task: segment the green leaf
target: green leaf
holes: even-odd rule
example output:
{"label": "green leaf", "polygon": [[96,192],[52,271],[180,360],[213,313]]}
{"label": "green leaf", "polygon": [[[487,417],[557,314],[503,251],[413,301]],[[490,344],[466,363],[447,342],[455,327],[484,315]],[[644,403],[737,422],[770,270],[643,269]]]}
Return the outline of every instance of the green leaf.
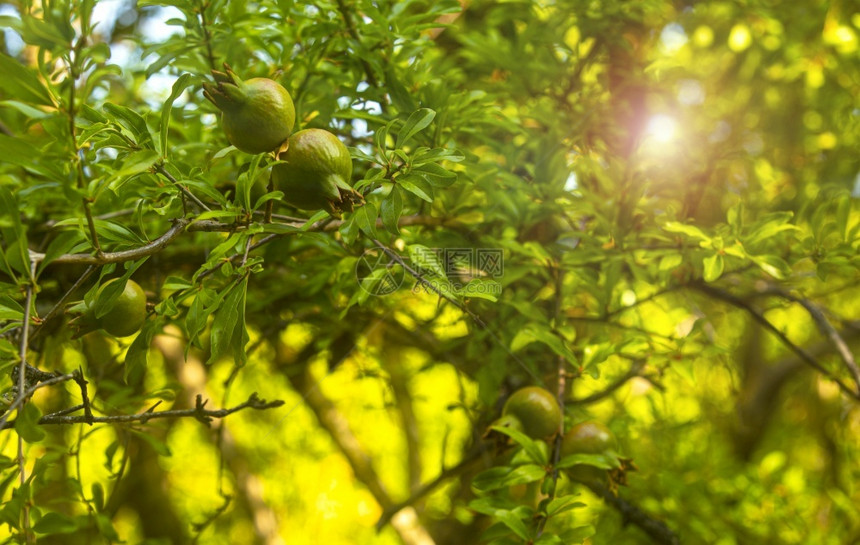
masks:
{"label": "green leaf", "polygon": [[530,540],[530,535],[527,526],[523,521],[523,517],[530,521],[533,516],[533,510],[521,507],[505,508],[496,500],[492,498],[480,498],[469,503],[470,508],[480,513],[493,517],[497,519],[519,537],[524,540]]}
{"label": "green leaf", "polygon": [[113,173],[108,179],[108,184],[111,190],[116,191],[129,181],[139,174],[149,171],[152,167],[160,158],[159,154],[155,150],[145,149],[128,154],[122,161],[120,169]]}
{"label": "green leaf", "polygon": [[215,314],[210,334],[211,354],[206,364],[212,364],[229,351],[231,351],[236,364],[244,363],[246,359],[244,348],[249,339],[245,323],[245,309],[248,278],[244,277],[240,282],[233,286],[225,297],[223,303]]}
{"label": "green leaf", "polygon": [[26,277],[30,276],[28,243],[25,228],[21,221],[18,199],[11,192],[7,186],[0,185],[0,234],[2,238],[1,242],[6,246],[5,252],[0,244],[0,269],[11,277],[15,277],[14,270]]}
{"label": "green leaf", "polygon": [[96,482],[91,485],[91,489],[92,501],[95,505],[97,511],[103,511],[105,506],[104,502],[105,500],[104,489],[100,483]]}
{"label": "green leaf", "polygon": [[144,372],[147,365],[149,350],[153,338],[161,329],[161,321],[156,319],[148,319],[130,346],[126,354],[124,374],[124,379],[127,383],[131,377],[135,377]]}
{"label": "green leaf", "polygon": [[558,536],[553,534],[545,533],[540,536],[533,543],[533,545],[571,545],[575,542],[569,541],[564,541]]}
{"label": "green leaf", "polygon": [[548,517],[554,516],[573,509],[582,508],[588,505],[577,500],[578,495],[567,495],[565,496],[557,497],[550,501],[546,507],[546,513]]}
{"label": "green leaf", "polygon": [[704,268],[704,273],[703,277],[706,282],[712,282],[718,279],[722,275],[724,268],[724,260],[722,254],[715,254],[704,258],[703,262]]}
{"label": "green leaf", "polygon": [[56,512],[51,512],[44,514],[40,520],[33,525],[33,531],[39,534],[68,534],[78,531],[79,527],[76,520]]}
{"label": "green leaf", "polygon": [[760,256],[751,256],[752,261],[756,263],[764,272],[777,279],[784,279],[791,275],[791,268],[781,257],[774,255],[762,255]]}
{"label": "green leaf", "polygon": [[473,278],[457,292],[464,297],[484,299],[494,302],[498,301],[497,295],[501,293],[501,284],[497,281],[478,278]]}
{"label": "green leaf", "polygon": [[412,154],[411,163],[413,168],[421,166],[429,163],[433,163],[441,161],[460,162],[464,160],[465,156],[456,150],[444,148],[432,148],[420,147]]}
{"label": "green leaf", "polygon": [[602,454],[573,454],[563,457],[556,466],[561,469],[572,467],[576,465],[587,465],[607,470],[620,467],[620,463],[617,456],[608,453]]}
{"label": "green leaf", "polygon": [[563,543],[568,544],[583,543],[588,538],[596,534],[595,526],[587,525],[567,529],[564,529],[559,536]]}
{"label": "green leaf", "polygon": [[411,114],[400,131],[397,138],[395,148],[402,148],[413,136],[427,127],[432,122],[436,115],[434,110],[427,108],[421,108]]}
{"label": "green leaf", "polygon": [[161,135],[160,143],[162,156],[167,155],[168,145],[168,135],[170,116],[173,104],[176,100],[193,81],[191,74],[183,73],[173,84],[171,93],[165,102],[162,109],[160,133]]}
{"label": "green leaf", "polygon": [[0,320],[19,321],[23,321],[23,312],[19,310],[7,307],[0,302]]}
{"label": "green leaf", "polygon": [[145,74],[147,79],[148,79],[154,74],[166,66],[178,56],[179,56],[200,46],[196,43],[189,45],[185,45],[163,53],[158,59],[147,66]]}
{"label": "green leaf", "polygon": [[127,130],[134,136],[134,140],[140,145],[152,144],[152,138],[145,120],[141,115],[127,107],[120,105],[106,102],[103,107],[109,118],[116,122]]}
{"label": "green leaf", "polygon": [[837,228],[841,235],[843,242],[849,242],[849,222],[852,205],[852,200],[850,196],[846,194],[847,195],[841,195],[837,200],[835,219]]}
{"label": "green leaf", "polygon": [[422,166],[414,168],[412,172],[418,175],[434,187],[445,188],[449,187],[457,181],[457,174],[447,170],[435,163],[429,163]]}
{"label": "green leaf", "polygon": [[384,227],[391,233],[398,236],[400,232],[398,223],[403,210],[403,201],[402,196],[398,187],[394,186],[388,196],[382,201],[381,208],[381,216]]}
{"label": "green leaf", "polygon": [[4,74],[0,79],[0,88],[10,96],[31,103],[49,106],[54,106],[52,97],[39,78],[36,72],[4,53],[0,53],[0,74]]}
{"label": "green leaf", "polygon": [[[199,342],[199,335],[206,327],[209,316],[215,309],[211,306],[214,299],[212,291],[204,288],[199,291],[190,305],[185,318],[185,323],[186,333],[189,339],[189,343],[202,348]],[[216,302],[220,305],[220,299]]]}
{"label": "green leaf", "polygon": [[548,464],[549,458],[546,443],[532,439],[523,433],[517,430],[507,426],[491,426],[491,429],[509,437],[522,447],[531,460],[538,464],[544,465]]}
{"label": "green leaf", "polygon": [[398,78],[393,68],[389,66],[389,68],[386,72],[385,77],[385,87],[389,94],[395,107],[401,112],[405,112],[414,110],[416,106],[416,102],[412,95]]}
{"label": "green leaf", "polygon": [[710,241],[710,237],[707,235],[696,226],[683,224],[678,222],[671,221],[663,224],[663,229],[670,232],[681,233],[693,238],[699,239],[705,241]]}
{"label": "green leaf", "polygon": [[119,535],[114,527],[110,517],[100,513],[93,516],[100,535],[110,541],[119,541]]}
{"label": "green leaf", "polygon": [[673,270],[679,266],[683,263],[683,256],[679,253],[672,253],[662,257],[659,263],[658,270],[664,272]]}
{"label": "green leaf", "polygon": [[503,466],[491,468],[480,473],[474,477],[471,484],[475,490],[483,493],[520,484],[525,484],[538,481],[546,477],[547,472],[543,466],[536,464],[527,464],[514,467]]}
{"label": "green leaf", "polygon": [[386,151],[388,134],[391,128],[397,120],[391,120],[385,125],[379,128],[374,135],[374,141],[378,153],[382,156],[384,156]]}
{"label": "green leaf", "polygon": [[407,175],[397,178],[397,183],[406,190],[424,200],[428,202],[433,202],[433,192],[432,187],[424,178],[417,175],[407,174]]}
{"label": "green leaf", "polygon": [[43,110],[22,102],[14,100],[5,100],[0,101],[0,105],[11,107],[23,114],[31,120],[42,120],[50,117],[53,113],[47,113]]}
{"label": "green leaf", "polygon": [[38,275],[44,268],[59,256],[69,252],[75,246],[86,240],[84,236],[78,231],[67,231],[61,233],[49,244],[45,254],[45,258],[40,262],[37,271]]}
{"label": "green leaf", "polygon": [[350,214],[344,221],[340,227],[339,231],[343,239],[346,244],[353,244],[357,238],[359,233],[359,228],[356,220],[357,216],[354,214]]}
{"label": "green leaf", "polygon": [[792,212],[778,212],[769,214],[763,218],[755,225],[750,234],[743,238],[744,245],[751,246],[761,242],[766,242],[778,234],[787,231],[797,231],[798,227],[788,223],[793,217]]}
{"label": "green leaf", "polygon": [[409,260],[420,272],[441,278],[447,278],[446,272],[440,258],[438,250],[429,248],[419,244],[413,244],[408,247]]}
{"label": "green leaf", "polygon": [[21,35],[25,42],[61,53],[71,48],[71,43],[75,36],[75,32],[68,17],[68,13],[64,13],[59,10],[51,10],[42,18],[38,18],[28,15],[22,17]]}
{"label": "green leaf", "polygon": [[[0,154],[5,162],[22,167],[33,173],[38,174],[50,179],[57,180],[65,178],[63,173],[53,161],[45,160],[44,154],[39,150],[22,139],[0,134]],[[0,80],[5,79],[0,76]]]}
{"label": "green leaf", "polygon": [[567,361],[573,363],[578,360],[571,350],[567,347],[562,339],[545,326],[534,322],[528,324],[518,331],[511,342],[510,348],[514,352],[521,350],[525,346],[534,342],[539,342],[549,347],[553,352],[562,357]]}
{"label": "green leaf", "polygon": [[378,215],[376,207],[372,202],[367,202],[355,211],[356,218],[356,222],[360,229],[366,234],[374,238],[378,238],[376,232],[376,222]]}
{"label": "green leaf", "polygon": [[42,413],[34,403],[28,403],[18,410],[18,414],[15,423],[15,429],[20,437],[25,441],[29,443],[39,442],[45,438],[46,434],[38,423],[39,419],[42,417]]}

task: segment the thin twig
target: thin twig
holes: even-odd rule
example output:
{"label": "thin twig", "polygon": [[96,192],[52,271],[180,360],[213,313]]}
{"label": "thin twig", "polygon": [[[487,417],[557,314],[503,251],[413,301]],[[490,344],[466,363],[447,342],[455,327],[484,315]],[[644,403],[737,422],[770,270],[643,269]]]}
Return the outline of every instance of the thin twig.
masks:
{"label": "thin twig", "polygon": [[210,211],[210,208],[192,193],[173,176],[165,169],[162,163],[158,163],[154,165],[155,171],[161,174],[169,180],[173,184],[189,199],[194,202],[197,206],[206,211]]}
{"label": "thin twig", "polygon": [[487,324],[476,314],[464,304],[446,294],[436,286],[408,264],[405,261],[401,256],[376,239],[371,238],[372,242],[378,246],[388,257],[397,263],[412,276],[423,286],[437,294],[437,295],[453,304],[462,311],[468,315],[480,326],[486,330]]}
{"label": "thin twig", "polygon": [[[551,501],[555,496],[559,474],[558,464],[561,458],[561,451],[564,433],[564,418],[566,390],[566,376],[565,367],[567,363],[565,358],[558,356],[557,361],[557,379],[556,398],[562,415],[556,435],[551,445],[552,449],[551,474],[552,484],[547,497]],[[551,271],[555,273],[555,300],[553,318],[556,324],[560,318],[563,304],[563,294],[564,270],[553,266]],[[549,518],[542,511],[539,516],[536,535],[540,537],[543,533]]]}
{"label": "thin twig", "polygon": [[746,301],[724,290],[704,284],[694,284],[690,286],[716,299],[722,300],[736,307],[746,311],[758,322],[777,337],[786,347],[799,356],[801,360],[837,384],[840,389],[854,399],[860,399],[860,393],[850,387],[828,370],[811,355],[807,351],[793,343],[782,331],[775,326],[758,310]]}
{"label": "thin twig", "polygon": [[22,396],[18,396],[8,408],[5,414],[0,419],[0,429],[4,429],[6,422],[13,411],[19,407],[39,389],[75,379],[75,373],[69,373],[71,374],[59,375],[36,384],[25,390],[25,394]]}
{"label": "thin twig", "polygon": [[46,324],[56,316],[63,308],[66,302],[76,290],[82,286],[97,269],[96,265],[90,265],[84,272],[75,282],[73,286],[60,298],[44,317],[39,325],[32,334],[30,338],[31,341],[37,337],[44,328]]}
{"label": "thin twig", "polygon": [[74,406],[54,412],[44,416],[51,417],[60,416],[70,414],[78,411],[84,408],[83,404],[79,404]]}
{"label": "thin twig", "polygon": [[[266,202],[266,208],[264,214],[264,223],[271,223],[273,215],[275,200],[271,199]],[[267,192],[271,193],[275,190],[274,177],[270,177],[269,182],[267,186]]]}
{"label": "thin twig", "polygon": [[209,27],[205,12],[209,6],[209,2],[198,2],[199,6],[198,15],[199,13],[199,24],[203,35],[203,39],[206,49],[206,54],[211,70],[217,70],[218,68],[215,59],[211,43],[211,34],[208,27]]}
{"label": "thin twig", "polygon": [[761,292],[765,294],[773,294],[801,305],[806,309],[822,334],[826,336],[834,346],[837,352],[850,372],[860,392],[860,369],[849,347],[840,334],[829,321],[822,310],[807,299],[795,296],[781,289],[775,287],[771,287]]}
{"label": "thin twig", "polygon": [[[17,391],[17,397],[13,403],[20,414],[21,408],[26,403],[27,395],[25,388],[26,382],[26,376],[29,327],[31,307],[33,302],[34,285],[33,280],[36,262],[30,261],[30,278],[27,285],[23,320],[22,324],[19,348],[19,357]],[[17,444],[17,458],[19,473],[19,483],[22,488],[26,482],[26,472],[23,442],[23,438],[19,432]],[[22,515],[24,536],[27,543],[31,543],[31,538],[29,514],[30,502],[26,499],[23,505]],[[10,409],[3,418],[8,420],[8,415],[12,413]]]}
{"label": "thin twig", "polygon": [[92,425],[94,416],[93,415],[91,405],[89,400],[87,386],[88,382],[84,379],[82,371],[79,368],[73,375],[75,381],[79,387],[81,392],[83,411],[84,409],[84,416],[87,420],[88,424]]}
{"label": "thin twig", "polygon": [[601,400],[610,395],[625,384],[634,377],[640,376],[640,372],[645,363],[644,360],[635,360],[630,369],[623,375],[604,389],[589,395],[583,398],[573,399],[569,402],[572,404],[582,404],[582,405],[594,403]]}
{"label": "thin twig", "polygon": [[217,508],[201,522],[192,524],[192,526],[196,533],[191,542],[191,545],[198,543],[200,538],[205,530],[210,526],[225,512],[232,502],[232,496],[228,494],[221,494],[223,501],[222,505]]}
{"label": "thin twig", "polygon": [[[75,122],[76,112],[76,85],[80,74],[77,68],[76,63],[84,43],[84,37],[80,36],[73,48],[75,59],[71,58],[72,53],[69,54],[69,104],[67,109],[69,134],[75,160],[76,182],[77,188],[82,192],[86,190],[86,178],[83,165],[84,159],[84,152],[78,147]],[[92,212],[92,198],[82,195],[82,202],[92,244],[98,257],[102,252]]]}
{"label": "thin twig", "polygon": [[636,300],[633,304],[620,307],[603,315],[604,320],[621,313],[634,309],[655,299],[678,290],[685,286],[681,284],[676,285],[665,288],[643,298]]}

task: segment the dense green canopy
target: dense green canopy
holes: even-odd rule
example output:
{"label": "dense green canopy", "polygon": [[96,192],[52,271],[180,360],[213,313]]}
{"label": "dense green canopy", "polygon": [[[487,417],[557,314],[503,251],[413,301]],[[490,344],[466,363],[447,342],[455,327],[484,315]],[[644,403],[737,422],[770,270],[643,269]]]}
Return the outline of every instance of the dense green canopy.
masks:
{"label": "dense green canopy", "polygon": [[[284,543],[527,544],[752,543],[845,544],[860,541],[860,371],[855,354],[860,343],[860,78],[858,9],[852,1],[393,1],[181,0],[177,1],[44,0],[0,3],[0,358],[7,411],[0,419],[0,538],[9,543]],[[349,147],[353,169],[328,167],[323,210],[299,210],[270,177],[272,168],[287,168],[285,153],[248,154],[228,144],[217,108],[203,97],[203,84],[230,83],[224,64],[242,80],[271,77],[291,94],[298,129],[326,128]],[[542,438],[501,412],[507,397],[524,386],[541,386],[557,398],[564,412],[563,431],[586,419],[604,423],[617,439],[617,449],[561,456],[561,434]],[[112,278],[134,279],[148,295],[148,316],[140,332],[119,339],[102,330],[83,335],[70,320],[81,311],[109,317],[124,284]]]}

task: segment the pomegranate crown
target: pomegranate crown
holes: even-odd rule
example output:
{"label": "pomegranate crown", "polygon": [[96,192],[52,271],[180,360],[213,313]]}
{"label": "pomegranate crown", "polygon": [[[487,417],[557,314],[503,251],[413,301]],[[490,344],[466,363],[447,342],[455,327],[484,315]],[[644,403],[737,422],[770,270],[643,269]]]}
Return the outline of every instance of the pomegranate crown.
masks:
{"label": "pomegranate crown", "polygon": [[203,94],[205,98],[214,104],[218,109],[223,111],[237,108],[243,104],[247,99],[247,95],[244,82],[231,68],[227,63],[224,63],[224,72],[213,70],[211,71],[215,81],[214,85],[208,82],[203,83],[204,90]]}

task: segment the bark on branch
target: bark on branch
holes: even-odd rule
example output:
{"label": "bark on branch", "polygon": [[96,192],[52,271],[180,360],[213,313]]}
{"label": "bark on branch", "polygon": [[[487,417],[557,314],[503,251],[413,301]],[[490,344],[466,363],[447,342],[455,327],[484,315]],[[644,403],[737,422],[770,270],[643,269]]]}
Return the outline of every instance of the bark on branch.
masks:
{"label": "bark on branch", "polygon": [[[144,412],[130,415],[91,416],[83,415],[72,416],[58,413],[43,416],[37,423],[41,425],[55,425],[85,423],[129,423],[138,422],[142,424],[154,419],[192,417],[208,425],[216,418],[222,418],[239,411],[246,409],[263,410],[277,408],[284,404],[283,400],[265,401],[253,393],[246,402],[233,407],[214,410],[205,409],[206,401],[201,396],[197,396],[197,402],[194,409],[155,411],[160,402],[157,403]],[[7,422],[3,428],[10,428],[14,426],[14,422]],[[75,409],[83,409],[83,404]]]}

